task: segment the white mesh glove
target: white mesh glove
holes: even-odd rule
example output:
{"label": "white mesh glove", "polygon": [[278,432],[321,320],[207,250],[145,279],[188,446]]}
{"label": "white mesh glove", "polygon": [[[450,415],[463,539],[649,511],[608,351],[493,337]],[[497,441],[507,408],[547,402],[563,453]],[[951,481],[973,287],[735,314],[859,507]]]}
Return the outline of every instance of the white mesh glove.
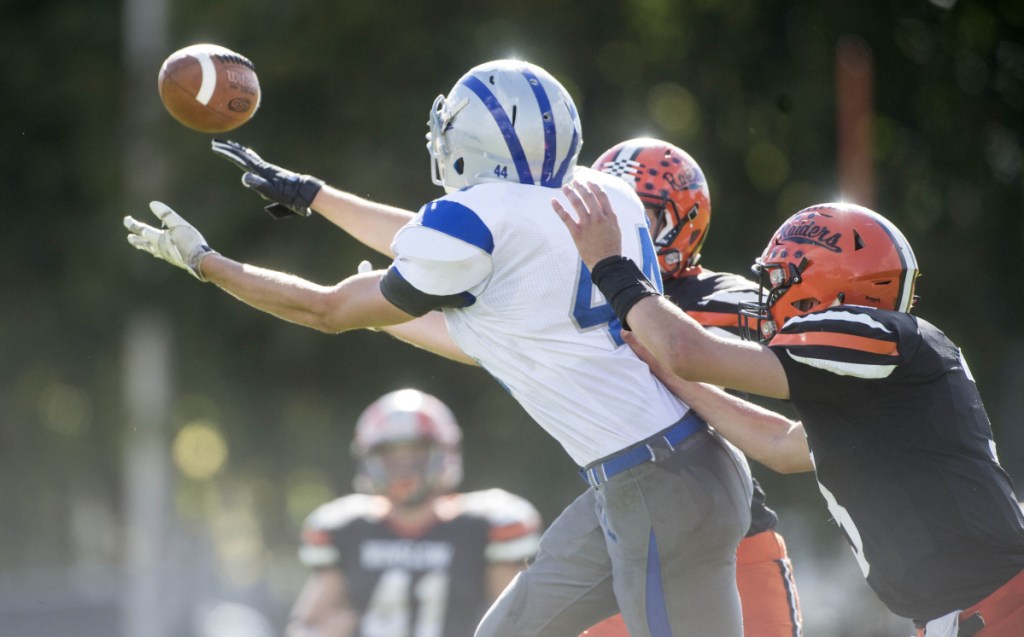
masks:
{"label": "white mesh glove", "polygon": [[161,202],[153,200],[150,204],[150,209],[161,221],[164,227],[159,229],[140,222],[129,216],[125,217],[123,223],[129,234],[127,238],[128,242],[137,249],[143,250],[178,267],[185,269],[201,281],[205,281],[199,268],[202,258],[207,254],[215,252],[207,244],[203,236],[191,225],[169,207]]}

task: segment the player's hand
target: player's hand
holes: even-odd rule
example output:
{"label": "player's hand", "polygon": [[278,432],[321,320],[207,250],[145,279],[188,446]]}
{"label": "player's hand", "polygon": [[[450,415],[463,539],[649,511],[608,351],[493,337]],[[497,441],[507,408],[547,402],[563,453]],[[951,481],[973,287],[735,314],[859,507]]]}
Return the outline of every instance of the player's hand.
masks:
{"label": "player's hand", "polygon": [[122,220],[129,233],[126,240],[136,248],[148,252],[154,256],[186,270],[201,281],[205,281],[200,269],[200,263],[207,254],[214,253],[202,235],[191,225],[169,207],[158,201],[152,201],[149,207],[164,225],[158,229],[136,220],[129,215]]}
{"label": "player's hand", "polygon": [[235,142],[227,140],[213,139],[212,144],[213,152],[229,160],[245,172],[242,177],[242,184],[260,194],[264,199],[273,202],[264,209],[275,218],[281,218],[293,215],[310,216],[310,205],[325,183],[321,180],[309,175],[301,175],[267,162],[251,149]]}
{"label": "player's hand", "polygon": [[586,266],[592,270],[595,264],[608,257],[621,255],[621,233],[616,216],[607,195],[599,185],[580,181],[574,181],[562,186],[562,192],[575,212],[575,219],[558,199],[552,199],[551,204],[555,212],[567,227],[575,243]]}

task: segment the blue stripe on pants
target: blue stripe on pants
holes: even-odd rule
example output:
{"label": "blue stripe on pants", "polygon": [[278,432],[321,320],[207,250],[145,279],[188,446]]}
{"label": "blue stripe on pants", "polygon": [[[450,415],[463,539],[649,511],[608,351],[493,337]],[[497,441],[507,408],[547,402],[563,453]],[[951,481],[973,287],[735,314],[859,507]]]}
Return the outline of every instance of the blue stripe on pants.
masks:
{"label": "blue stripe on pants", "polygon": [[649,538],[648,555],[646,575],[646,617],[649,630],[652,637],[672,637],[672,633],[668,618],[666,604],[662,583],[659,553],[654,531],[652,527]]}

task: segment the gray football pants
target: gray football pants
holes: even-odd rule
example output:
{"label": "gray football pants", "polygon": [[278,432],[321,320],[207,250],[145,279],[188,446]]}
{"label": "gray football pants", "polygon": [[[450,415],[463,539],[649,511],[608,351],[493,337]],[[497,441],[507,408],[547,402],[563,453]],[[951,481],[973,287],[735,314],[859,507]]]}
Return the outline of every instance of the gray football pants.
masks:
{"label": "gray football pants", "polygon": [[564,510],[542,536],[537,559],[513,580],[482,620],[475,637],[574,637],[597,622],[620,611],[632,637],[742,637],[741,610],[736,586],[735,551],[750,523],[751,479],[746,460],[737,450],[714,433],[703,430],[690,436],[673,450],[656,449],[657,461],[638,465],[585,492]]}

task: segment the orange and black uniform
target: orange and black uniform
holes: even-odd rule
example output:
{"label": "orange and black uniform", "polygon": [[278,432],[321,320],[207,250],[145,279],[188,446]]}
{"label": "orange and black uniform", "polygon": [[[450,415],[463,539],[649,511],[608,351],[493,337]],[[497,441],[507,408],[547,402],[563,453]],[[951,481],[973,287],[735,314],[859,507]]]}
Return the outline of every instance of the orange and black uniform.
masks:
{"label": "orange and black uniform", "polygon": [[[846,534],[869,585],[894,613],[923,622],[969,608],[961,617],[961,635],[1004,637],[1024,635],[1024,522],[1010,478],[998,463],[990,422],[961,351],[935,326],[907,313],[844,305],[790,319],[769,344],[787,372],[792,404],[805,426],[819,484],[833,515]],[[971,619],[976,609],[982,617]]]}

